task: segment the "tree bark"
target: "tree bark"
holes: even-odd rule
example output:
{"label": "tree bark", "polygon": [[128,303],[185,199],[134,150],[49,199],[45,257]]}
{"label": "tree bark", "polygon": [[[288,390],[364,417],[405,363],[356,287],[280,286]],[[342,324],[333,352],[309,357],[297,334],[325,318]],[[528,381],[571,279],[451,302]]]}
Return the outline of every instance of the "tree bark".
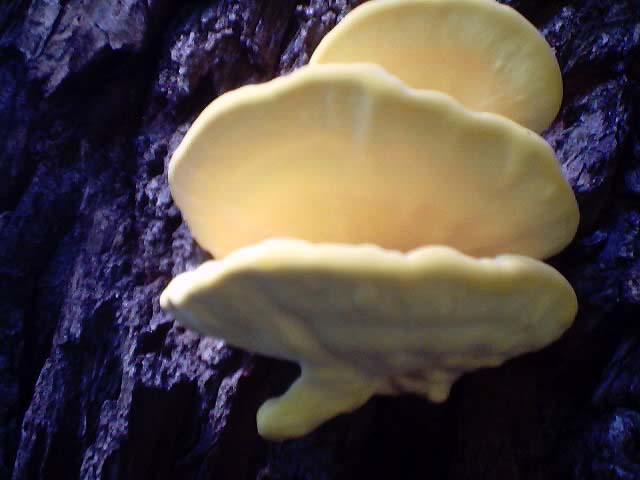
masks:
{"label": "tree bark", "polygon": [[550,262],[571,281],[579,297],[580,311],[574,326],[554,345],[497,367],[469,373],[457,382],[447,403],[438,406],[418,397],[376,397],[356,412],[336,418],[304,438],[280,443],[265,442],[256,434],[255,413],[262,401],[282,391],[298,373],[294,365],[256,357],[186,330],[159,309],[158,296],[170,278],[208,258],[193,241],[169,195],[166,172],[169,158],[197,114],[219,94],[244,84],[264,81],[303,65],[323,36],[360,0],[5,0],[0,6],[0,430],[0,479],[379,479],[640,479],[640,88],[640,2],[636,0],[514,0],[509,2],[537,26],[556,50],[566,86],[562,113],[546,133],[579,200],[582,218],[579,234],[569,248]]}

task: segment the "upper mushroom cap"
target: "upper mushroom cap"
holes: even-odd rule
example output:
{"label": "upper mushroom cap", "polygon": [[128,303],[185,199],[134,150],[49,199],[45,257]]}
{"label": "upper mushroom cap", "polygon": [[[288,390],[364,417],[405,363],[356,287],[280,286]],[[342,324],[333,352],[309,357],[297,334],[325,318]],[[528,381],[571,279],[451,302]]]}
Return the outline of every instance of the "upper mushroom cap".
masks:
{"label": "upper mushroom cap", "polygon": [[225,338],[230,344],[263,354],[301,362],[303,374],[286,395],[263,406],[257,420],[261,434],[274,439],[302,435],[329,418],[359,406],[375,393],[418,393],[440,402],[447,397],[451,384],[465,371],[487,366],[495,366],[516,355],[539,348],[558,338],[572,322],[577,308],[576,296],[567,281],[549,265],[526,257],[506,255],[484,260],[466,256],[448,247],[424,247],[406,254],[368,246],[314,244],[291,240],[271,240],[239,250],[224,259],[207,263],[174,279],[162,295],[161,304],[185,324],[208,335]]}
{"label": "upper mushroom cap", "polygon": [[534,131],[540,132],[549,126],[559,111],[562,97],[562,77],[557,61],[551,48],[536,28],[514,9],[492,0],[378,0],[363,4],[352,11],[321,41],[311,59],[311,64],[368,62],[379,64],[413,88],[438,90],[453,96],[470,109],[501,114]]}
{"label": "upper mushroom cap", "polygon": [[373,243],[389,249],[405,251],[429,244],[448,245],[470,255],[489,256],[510,252],[542,259],[559,251],[573,238],[579,219],[574,195],[562,175],[553,152],[542,138],[500,115],[471,112],[449,96],[437,92],[412,90],[376,65],[321,65],[304,67],[290,75],[259,85],[248,86],[225,94],[208,106],[195,122],[170,161],[169,175],[172,194],[198,243],[219,257],[269,237],[293,237],[315,242],[346,243]]}

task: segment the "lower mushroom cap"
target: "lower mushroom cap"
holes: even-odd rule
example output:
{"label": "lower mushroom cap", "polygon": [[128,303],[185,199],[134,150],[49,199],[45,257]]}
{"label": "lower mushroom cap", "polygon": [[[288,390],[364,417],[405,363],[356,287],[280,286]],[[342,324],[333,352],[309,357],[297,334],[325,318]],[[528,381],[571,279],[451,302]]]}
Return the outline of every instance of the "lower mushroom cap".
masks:
{"label": "lower mushroom cap", "polygon": [[224,338],[235,346],[271,356],[297,361],[302,364],[303,374],[291,391],[260,414],[261,431],[269,437],[284,438],[303,434],[330,417],[355,408],[375,393],[415,392],[439,401],[446,399],[451,384],[464,372],[481,367],[497,365],[510,357],[539,348],[557,339],[573,320],[577,308],[576,297],[569,283],[552,267],[526,257],[507,255],[476,260],[447,247],[426,247],[404,254],[373,246],[319,245],[285,239],[264,242],[238,251],[222,260],[211,261],[174,279],[162,295],[162,307],[171,309],[178,319],[208,335]]}
{"label": "lower mushroom cap", "polygon": [[218,256],[271,237],[293,237],[315,242],[348,243],[374,243],[385,248],[407,251],[423,245],[442,244],[476,256],[516,253],[541,258],[557,253],[573,238],[579,221],[576,201],[556,162],[554,153],[541,137],[499,115],[470,112],[449,96],[434,91],[417,91],[406,88],[401,82],[374,65],[328,65],[305,67],[292,74],[261,85],[244,87],[216,99],[198,118],[171,160],[169,173],[172,195],[200,245]]}

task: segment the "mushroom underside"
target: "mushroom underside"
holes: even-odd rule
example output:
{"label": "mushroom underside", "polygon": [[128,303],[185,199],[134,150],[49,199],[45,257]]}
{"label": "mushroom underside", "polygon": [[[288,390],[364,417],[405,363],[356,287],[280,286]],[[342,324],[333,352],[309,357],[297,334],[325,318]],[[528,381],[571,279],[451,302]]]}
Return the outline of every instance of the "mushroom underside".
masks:
{"label": "mushroom underside", "polygon": [[321,245],[281,238],[238,250],[223,260],[211,261],[174,279],[162,295],[162,306],[172,310],[178,319],[207,335],[225,338],[231,344],[252,351],[301,363],[303,375],[281,399],[270,401],[258,418],[267,436],[278,437],[305,433],[332,416],[355,408],[375,393],[417,392],[439,402],[445,399],[452,383],[463,373],[481,367],[494,366],[518,354],[537,349],[555,340],[571,323],[577,307],[574,291],[565,279],[549,265],[526,257],[509,255],[477,260],[447,247],[424,247],[406,254],[369,245]]}

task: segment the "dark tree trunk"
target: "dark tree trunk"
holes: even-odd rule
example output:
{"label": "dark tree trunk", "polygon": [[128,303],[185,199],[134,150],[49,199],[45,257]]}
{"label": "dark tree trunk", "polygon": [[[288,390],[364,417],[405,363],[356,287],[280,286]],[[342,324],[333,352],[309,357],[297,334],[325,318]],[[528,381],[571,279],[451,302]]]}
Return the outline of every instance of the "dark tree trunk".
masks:
{"label": "dark tree trunk", "polygon": [[264,81],[304,64],[320,39],[359,0],[3,0],[0,11],[0,479],[389,479],[639,479],[640,467],[640,0],[513,0],[511,4],[537,25],[556,50],[565,80],[565,99],[561,114],[545,136],[554,147],[580,202],[582,217],[581,231],[569,249],[551,262],[572,282],[579,296],[580,312],[573,328],[553,346],[496,368],[470,373],[457,382],[447,403],[438,406],[418,397],[375,398],[353,414],[341,416],[303,439],[281,443],[264,442],[256,433],[255,414],[260,402],[280,391],[298,374],[295,366],[251,356],[185,330],[159,309],[158,295],[173,275],[195,266],[207,256],[194,244],[169,195],[166,174],[167,161],[196,115],[217,95],[243,84]]}

